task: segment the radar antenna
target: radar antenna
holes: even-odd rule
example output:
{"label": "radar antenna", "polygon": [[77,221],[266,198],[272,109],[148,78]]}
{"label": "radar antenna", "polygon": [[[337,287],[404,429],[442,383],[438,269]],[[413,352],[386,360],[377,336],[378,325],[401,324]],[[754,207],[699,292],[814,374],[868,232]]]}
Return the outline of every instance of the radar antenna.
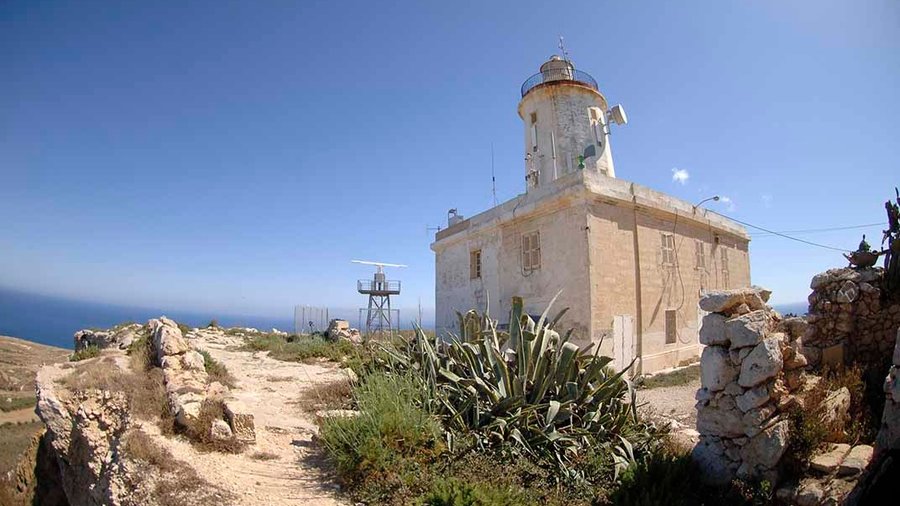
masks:
{"label": "radar antenna", "polygon": [[351,260],[352,263],[375,266],[376,271],[372,280],[358,280],[358,293],[368,295],[368,307],[359,309],[360,323],[365,312],[366,318],[366,333],[368,337],[377,334],[382,334],[386,331],[392,336],[399,322],[399,310],[392,310],[390,295],[400,295],[400,280],[387,280],[384,271],[384,267],[399,268],[408,267],[403,264],[362,260]]}

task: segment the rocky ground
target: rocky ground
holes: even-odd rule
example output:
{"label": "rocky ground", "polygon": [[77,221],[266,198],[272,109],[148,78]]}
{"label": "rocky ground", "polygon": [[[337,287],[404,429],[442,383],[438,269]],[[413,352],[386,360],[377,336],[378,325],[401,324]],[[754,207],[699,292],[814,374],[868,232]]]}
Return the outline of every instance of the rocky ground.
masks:
{"label": "rocky ground", "polygon": [[67,360],[72,351],[5,336],[0,336],[0,477],[4,476],[15,467],[16,459],[29,445],[33,436],[42,429],[43,425],[39,423],[34,411],[35,398],[34,387],[35,372],[43,365]]}
{"label": "rocky ground", "polygon": [[301,403],[304,392],[332,382],[346,380],[346,375],[333,363],[324,362],[311,364],[278,361],[267,357],[265,352],[254,353],[236,350],[244,341],[217,331],[204,330],[191,334],[194,345],[209,352],[216,360],[225,365],[238,382],[232,393],[253,413],[256,430],[256,442],[239,454],[200,452],[183,439],[162,437],[154,426],[145,428],[177,458],[189,464],[202,477],[227,489],[236,497],[234,504],[251,505],[322,505],[341,504],[336,496],[337,487],[323,469],[324,463],[311,441],[317,430],[314,421]]}

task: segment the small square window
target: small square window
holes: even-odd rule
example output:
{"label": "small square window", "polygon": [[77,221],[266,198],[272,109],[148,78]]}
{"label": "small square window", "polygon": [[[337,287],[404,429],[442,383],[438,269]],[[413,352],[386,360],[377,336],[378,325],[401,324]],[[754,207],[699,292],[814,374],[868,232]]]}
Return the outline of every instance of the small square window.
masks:
{"label": "small square window", "polygon": [[676,310],[665,310],[665,344],[674,344],[677,340],[677,329],[676,331],[677,317]]}
{"label": "small square window", "polygon": [[522,235],[522,255],[523,269],[526,271],[530,271],[538,269],[541,267],[541,261],[540,238],[539,231],[536,231]]}
{"label": "small square window", "polygon": [[481,250],[470,251],[470,279],[476,279],[481,278],[482,272],[482,257]]}

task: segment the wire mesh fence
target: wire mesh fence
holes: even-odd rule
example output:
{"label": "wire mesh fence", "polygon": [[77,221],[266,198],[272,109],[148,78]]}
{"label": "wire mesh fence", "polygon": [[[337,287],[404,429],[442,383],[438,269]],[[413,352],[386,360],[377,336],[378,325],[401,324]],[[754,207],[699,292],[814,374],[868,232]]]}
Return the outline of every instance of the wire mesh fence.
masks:
{"label": "wire mesh fence", "polygon": [[296,305],[294,308],[294,333],[299,335],[302,334],[311,334],[317,332],[323,332],[327,330],[330,320],[330,312],[328,307],[319,307],[304,305]]}

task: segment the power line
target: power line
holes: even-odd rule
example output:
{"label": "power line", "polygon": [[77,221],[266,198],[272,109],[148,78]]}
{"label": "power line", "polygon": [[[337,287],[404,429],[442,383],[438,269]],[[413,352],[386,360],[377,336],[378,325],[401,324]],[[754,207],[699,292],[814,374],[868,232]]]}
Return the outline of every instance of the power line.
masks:
{"label": "power line", "polygon": [[760,230],[764,232],[798,242],[817,247],[842,252],[849,252],[849,250],[845,249],[817,243],[790,236],[783,233],[771,230],[748,223],[712,210],[709,211],[728,219],[748,227]]}
{"label": "power line", "polygon": [[[813,229],[791,230],[778,231],[783,234],[792,233],[814,233],[847,230],[858,229],[862,229],[879,226],[878,227],[883,225],[882,221],[875,223],[859,225],[825,228]],[[766,232],[756,234],[757,237],[767,236],[772,234]]]}

